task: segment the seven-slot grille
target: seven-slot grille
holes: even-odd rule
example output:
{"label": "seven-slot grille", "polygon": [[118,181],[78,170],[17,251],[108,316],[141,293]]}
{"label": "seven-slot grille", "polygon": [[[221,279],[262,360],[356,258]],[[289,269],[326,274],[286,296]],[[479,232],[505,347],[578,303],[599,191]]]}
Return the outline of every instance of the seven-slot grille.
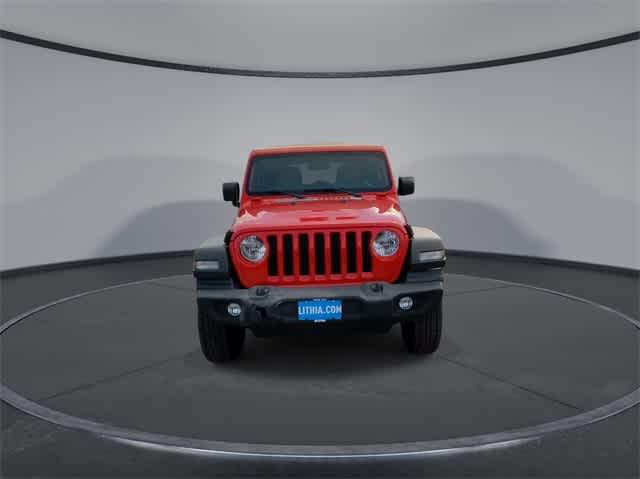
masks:
{"label": "seven-slot grille", "polygon": [[267,239],[269,251],[268,262],[268,274],[273,279],[285,276],[322,276],[359,277],[371,274],[372,268],[372,260],[370,246],[373,234],[369,231],[323,231],[321,232],[279,233],[267,235]]}

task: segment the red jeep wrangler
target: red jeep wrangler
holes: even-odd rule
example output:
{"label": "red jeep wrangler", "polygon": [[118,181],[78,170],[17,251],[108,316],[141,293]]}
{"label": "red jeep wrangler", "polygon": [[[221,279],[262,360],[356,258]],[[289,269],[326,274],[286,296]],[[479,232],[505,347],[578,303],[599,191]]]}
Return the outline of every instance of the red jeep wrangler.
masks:
{"label": "red jeep wrangler", "polygon": [[218,362],[234,359],[242,352],[247,327],[259,338],[296,328],[330,328],[337,327],[388,332],[397,321],[401,324],[403,341],[409,351],[420,355],[437,350],[441,338],[444,249],[441,238],[428,229],[409,225],[400,208],[398,196],[414,193],[413,177],[401,177],[394,181],[385,149],[381,146],[327,145],[283,147],[253,150],[249,158],[241,195],[238,183],[223,183],[223,198],[239,208],[235,222],[224,237],[211,238],[194,252],[194,272],[197,282],[198,325],[202,351],[209,361]]}

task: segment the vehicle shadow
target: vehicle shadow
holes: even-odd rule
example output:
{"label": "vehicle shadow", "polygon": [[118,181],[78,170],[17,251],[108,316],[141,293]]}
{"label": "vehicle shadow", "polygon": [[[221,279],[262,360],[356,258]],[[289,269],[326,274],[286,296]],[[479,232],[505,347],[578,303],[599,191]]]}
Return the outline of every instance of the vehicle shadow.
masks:
{"label": "vehicle shadow", "polygon": [[86,165],[39,195],[21,202],[7,204],[5,208],[7,267],[14,267],[80,259],[188,249],[195,248],[210,235],[224,232],[230,225],[236,209],[221,201],[221,181],[238,179],[241,166],[200,158],[160,157],[126,157],[122,158],[109,158]]}
{"label": "vehicle shadow", "polygon": [[398,368],[438,361],[444,355],[454,354],[458,349],[453,339],[447,336],[445,328],[439,351],[430,356],[418,356],[410,354],[405,349],[401,338],[399,325],[395,325],[388,333],[344,332],[336,331],[317,333],[292,334],[265,338],[256,338],[248,332],[244,351],[238,360],[218,365],[211,364],[203,356],[199,348],[184,357],[185,364],[191,369],[206,374],[219,370],[252,376],[279,378],[301,378],[335,376],[347,376],[352,374],[383,369]]}
{"label": "vehicle shadow", "polygon": [[413,175],[416,179],[416,195],[401,198],[403,209],[411,223],[427,226],[442,236],[448,248],[453,249],[547,257],[625,266],[631,266],[637,260],[635,224],[639,221],[639,206],[628,199],[630,191],[606,190],[589,182],[563,165],[548,158],[529,155],[504,153],[494,154],[479,153],[425,157],[412,163],[406,169],[400,165],[395,168],[397,175]]}

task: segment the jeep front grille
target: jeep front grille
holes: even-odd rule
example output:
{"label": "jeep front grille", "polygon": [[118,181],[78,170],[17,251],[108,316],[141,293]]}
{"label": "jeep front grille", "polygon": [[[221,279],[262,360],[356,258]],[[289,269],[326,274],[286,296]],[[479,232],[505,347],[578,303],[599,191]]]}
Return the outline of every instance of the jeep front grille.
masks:
{"label": "jeep front grille", "polygon": [[267,236],[268,248],[268,273],[270,280],[275,281],[282,277],[293,277],[313,279],[319,277],[324,278],[328,276],[334,279],[347,278],[345,279],[367,278],[371,276],[372,268],[372,259],[370,249],[372,235],[370,231],[323,231],[321,232],[278,233]]}

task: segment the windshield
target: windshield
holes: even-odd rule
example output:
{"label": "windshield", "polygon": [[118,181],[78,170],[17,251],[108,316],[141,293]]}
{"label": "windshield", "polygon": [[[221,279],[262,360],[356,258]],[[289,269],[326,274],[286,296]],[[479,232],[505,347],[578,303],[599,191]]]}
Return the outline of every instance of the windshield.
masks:
{"label": "windshield", "polygon": [[385,155],[380,152],[318,152],[316,153],[297,153],[256,157],[252,160],[247,190],[248,194],[276,194],[318,192],[372,192],[389,190],[391,186]]}

